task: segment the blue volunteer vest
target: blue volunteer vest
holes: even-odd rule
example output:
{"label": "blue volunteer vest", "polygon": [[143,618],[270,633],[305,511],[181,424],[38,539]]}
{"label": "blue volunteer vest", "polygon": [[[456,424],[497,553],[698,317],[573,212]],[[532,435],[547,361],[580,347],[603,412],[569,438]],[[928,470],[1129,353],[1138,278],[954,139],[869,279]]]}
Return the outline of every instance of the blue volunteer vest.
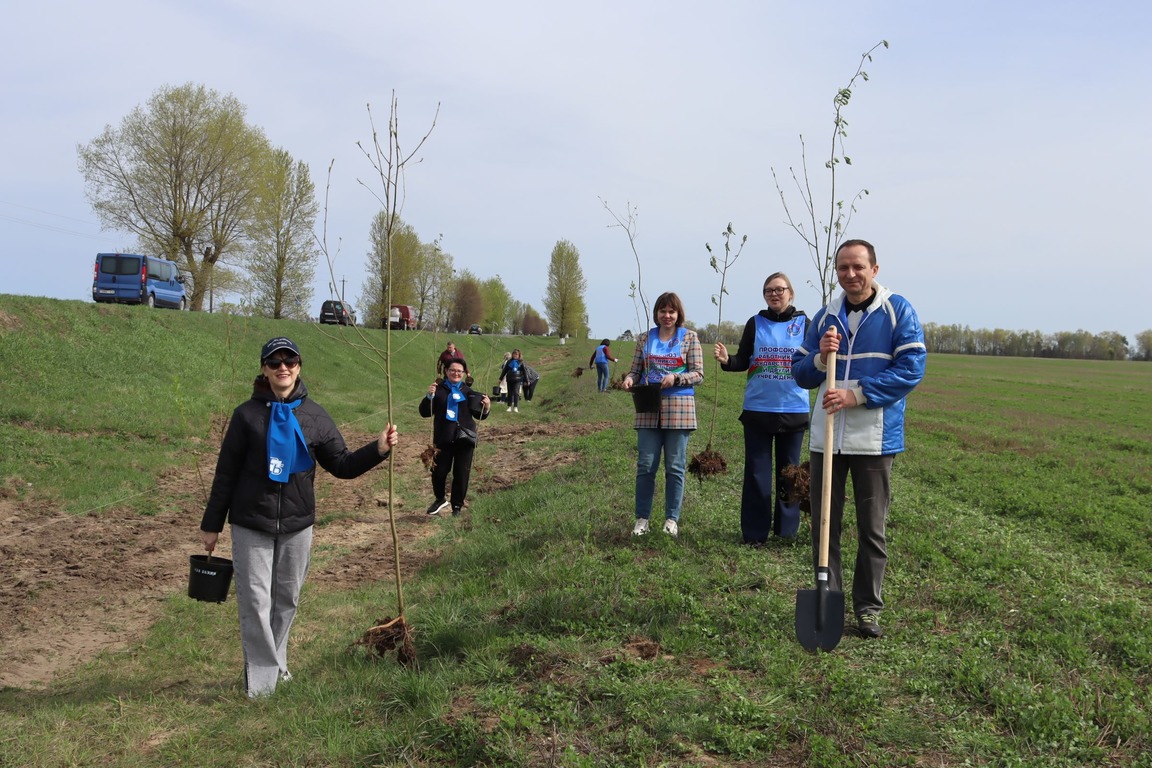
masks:
{"label": "blue volunteer vest", "polygon": [[[647,360],[647,375],[646,382],[658,385],[666,374],[681,375],[687,373],[687,366],[683,356],[682,345],[684,334],[684,328],[680,327],[672,339],[667,342],[660,341],[658,328],[654,328],[649,331],[645,347],[645,353]],[[661,396],[684,396],[693,394],[693,388],[689,386],[675,386],[661,390]]]}
{"label": "blue volunteer vest", "polygon": [[808,392],[797,385],[792,377],[792,356],[795,349],[800,346],[805,334],[808,317],[799,314],[787,322],[774,322],[760,315],[755,315],[756,328],[754,352],[748,371],[743,407],[747,411],[785,413],[807,413],[810,409]]}

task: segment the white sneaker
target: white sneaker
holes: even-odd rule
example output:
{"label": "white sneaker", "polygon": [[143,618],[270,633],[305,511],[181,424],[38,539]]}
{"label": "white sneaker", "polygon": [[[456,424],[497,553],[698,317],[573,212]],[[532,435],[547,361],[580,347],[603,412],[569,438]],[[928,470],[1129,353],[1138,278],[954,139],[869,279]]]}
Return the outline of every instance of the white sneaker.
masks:
{"label": "white sneaker", "polygon": [[637,518],[632,533],[633,536],[639,536],[646,535],[649,531],[649,520],[644,518]]}
{"label": "white sneaker", "polygon": [[512,412],[512,407],[508,407],[507,410],[507,412]]}
{"label": "white sneaker", "polygon": [[678,524],[676,520],[668,519],[664,522],[663,532],[674,537],[678,536]]}
{"label": "white sneaker", "polygon": [[519,411],[518,407],[514,407],[512,410],[517,413],[519,412]]}

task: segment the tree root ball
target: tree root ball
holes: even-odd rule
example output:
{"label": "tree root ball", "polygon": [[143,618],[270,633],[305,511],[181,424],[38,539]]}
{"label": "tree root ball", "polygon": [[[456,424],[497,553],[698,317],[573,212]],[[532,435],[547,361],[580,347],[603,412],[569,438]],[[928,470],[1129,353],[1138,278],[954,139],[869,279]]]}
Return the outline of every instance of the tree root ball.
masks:
{"label": "tree root ball", "polygon": [[578,378],[582,376],[584,370],[583,367],[576,367],[573,376]]}
{"label": "tree root ball", "polygon": [[705,477],[727,473],[727,463],[723,456],[709,447],[703,452],[692,457],[688,470],[702,482]]}
{"label": "tree root ball", "polygon": [[391,619],[387,617],[378,621],[377,625],[367,630],[354,644],[366,647],[370,655],[382,657],[392,650],[396,650],[397,660],[406,666],[413,666],[417,659],[415,646],[412,637],[412,630],[401,617]]}
{"label": "tree root ball", "polygon": [[811,510],[809,489],[811,480],[810,461],[805,461],[798,465],[787,465],[781,472],[784,479],[788,481],[790,487],[788,497],[789,503],[799,503],[802,513],[811,514]]}
{"label": "tree root ball", "polygon": [[435,460],[439,450],[435,445],[430,445],[420,454],[420,458],[426,469],[430,471],[435,467]]}

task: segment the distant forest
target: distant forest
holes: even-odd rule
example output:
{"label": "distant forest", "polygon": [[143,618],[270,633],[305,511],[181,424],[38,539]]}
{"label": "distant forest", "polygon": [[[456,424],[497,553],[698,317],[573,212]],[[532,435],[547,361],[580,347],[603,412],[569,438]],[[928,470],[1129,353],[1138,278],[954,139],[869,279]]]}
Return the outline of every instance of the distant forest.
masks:
{"label": "distant forest", "polygon": [[[923,328],[929,353],[1101,360],[1127,360],[1152,361],[1152,328],[1138,333],[1132,345],[1122,333],[1112,331],[1095,334],[1083,330],[1048,333],[1037,331],[1012,331],[1001,329],[974,329],[967,326],[926,323]],[[726,321],[722,324],[719,339],[727,345],[738,344],[745,324]],[[716,323],[694,328],[706,343],[718,339]]]}

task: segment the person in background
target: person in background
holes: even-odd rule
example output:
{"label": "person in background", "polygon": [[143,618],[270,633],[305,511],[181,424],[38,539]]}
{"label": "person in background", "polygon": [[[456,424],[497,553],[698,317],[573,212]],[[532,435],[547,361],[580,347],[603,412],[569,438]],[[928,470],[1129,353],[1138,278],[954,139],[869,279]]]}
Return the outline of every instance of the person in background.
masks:
{"label": "person in background", "polygon": [[743,542],[755,546],[764,545],[772,533],[785,542],[795,541],[800,521],[800,504],[789,500],[795,494],[782,472],[787,465],[799,465],[804,434],[809,424],[809,393],[797,385],[792,375],[792,356],[802,341],[808,320],[803,311],[793,307],[794,293],[790,279],[783,272],[775,272],[766,279],[762,290],[767,307],[747,321],[736,353],[732,356],[722,342],[715,343],[714,355],[722,370],[747,372],[743,409],[739,418],[743,425],[745,456],[740,522]]}
{"label": "person in background", "polygon": [[697,428],[697,423],[693,388],[703,381],[703,353],[697,333],[683,326],[686,320],[682,303],[676,293],[666,292],[657,298],[652,316],[657,325],[638,339],[630,370],[623,378],[622,387],[629,392],[637,385],[648,384],[660,387],[660,403],[657,412],[636,412],[634,422],[638,437],[638,452],[635,494],[635,519],[633,536],[648,534],[655,489],[656,472],[663,451],[665,472],[665,520],[663,532],[677,537],[687,468],[687,445],[690,434]]}
{"label": "person in background", "polygon": [[443,379],[444,377],[444,370],[449,362],[453,360],[460,360],[464,366],[465,375],[468,376],[468,367],[462,354],[458,351],[454,342],[448,341],[445,349],[439,356],[436,369],[437,377]]}
{"label": "person in background", "polygon": [[308,567],[316,513],[314,489],[315,463],[340,479],[354,479],[382,462],[399,440],[395,427],[388,423],[377,439],[351,452],[328,413],[312,399],[299,376],[303,362],[297,345],[283,336],[266,342],[260,356],[261,371],[254,381],[252,397],[234,410],[220,448],[214,479],[199,529],[203,546],[211,554],[226,522],[230,523],[246,693],[253,698],[273,693],[279,681],[291,679],[287,659],[288,639]]}
{"label": "person in background", "polygon": [[[465,368],[463,360],[454,359],[445,366],[445,379],[436,381],[429,385],[426,397],[421,399],[417,410],[423,418],[433,418],[433,442],[438,450],[432,470],[433,501],[426,511],[428,515],[437,515],[450,506],[454,516],[459,515],[466,501],[474,450],[478,437],[476,420],[486,419],[490,412],[491,402],[487,395],[473,390],[464,382]],[[447,495],[447,476],[452,473],[451,493]]]}
{"label": "person in background", "polygon": [[[802,344],[793,355],[793,375],[799,386],[818,390],[815,407],[834,417],[835,445],[824,445],[824,429],[813,429],[810,438],[810,489],[814,562],[818,556],[824,451],[833,451],[831,506],[829,512],[829,589],[842,592],[840,544],[847,477],[851,474],[858,539],[851,601],[859,632],[864,637],[881,638],[882,585],[887,562],[886,520],[890,502],[891,473],[895,455],[903,451],[905,399],[924,377],[927,354],[923,330],[915,310],[907,300],[874,281],[879,269],[873,245],[859,239],[842,242],[835,255],[836,278],[843,291],[813,317]],[[837,351],[834,387],[827,387],[827,355]]]}
{"label": "person in background", "polygon": [[508,390],[507,394],[508,412],[518,412],[518,407],[520,400],[521,388],[525,378],[525,368],[520,349],[512,350],[511,356],[504,364],[501,371],[501,378],[505,380]]}
{"label": "person in background", "polygon": [[505,364],[511,359],[511,352],[506,352],[503,356],[503,360],[501,366],[501,374],[498,385],[499,394],[497,400],[500,402],[506,402],[508,390],[507,380],[503,373]]}
{"label": "person in background", "polygon": [[610,376],[609,371],[609,362],[617,362],[617,358],[612,356],[609,347],[609,339],[605,338],[601,342],[596,348],[590,358],[589,367],[595,366],[597,373],[597,386],[599,392],[604,393],[608,391],[609,380]]}

